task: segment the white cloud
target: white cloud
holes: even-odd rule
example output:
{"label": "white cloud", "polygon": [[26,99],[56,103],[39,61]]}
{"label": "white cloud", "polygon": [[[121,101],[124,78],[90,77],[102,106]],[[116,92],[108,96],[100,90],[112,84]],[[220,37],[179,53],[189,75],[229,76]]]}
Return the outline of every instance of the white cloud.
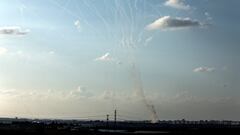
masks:
{"label": "white cloud", "polygon": [[75,90],[71,91],[70,92],[69,94],[71,98],[72,97],[87,98],[94,96],[93,95],[91,92],[86,89],[86,87],[80,86],[77,86],[79,87]]}
{"label": "white cloud", "polygon": [[113,61],[113,59],[110,55],[110,53],[106,52],[108,53],[106,53],[102,56],[99,57],[94,60],[96,61]]}
{"label": "white cloud", "polygon": [[154,30],[159,29],[166,30],[168,29],[173,30],[177,29],[182,28],[192,27],[201,26],[201,23],[199,21],[190,19],[191,18],[182,18],[178,17],[174,18],[169,16],[165,16],[163,17],[162,17],[158,19],[152,23],[148,25],[147,25],[146,29],[149,30]]}
{"label": "white cloud", "polygon": [[204,13],[204,14],[207,18],[208,21],[211,21],[212,19],[211,15],[207,12]]}
{"label": "white cloud", "polygon": [[81,30],[81,25],[79,20],[76,20],[74,23],[75,27],[79,30]]}
{"label": "white cloud", "polygon": [[200,67],[196,68],[192,71],[195,72],[211,72],[215,71],[215,68],[211,67]]}
{"label": "white cloud", "polygon": [[6,48],[0,47],[0,55],[3,55],[7,53],[8,51]]}
{"label": "white cloud", "polygon": [[25,35],[29,33],[31,31],[28,29],[24,29],[18,26],[8,26],[4,27],[0,27],[0,34],[7,35]]}
{"label": "white cloud", "polygon": [[189,10],[191,8],[190,5],[187,5],[183,2],[186,0],[168,0],[163,4],[166,6],[171,7],[176,9],[185,10]]}

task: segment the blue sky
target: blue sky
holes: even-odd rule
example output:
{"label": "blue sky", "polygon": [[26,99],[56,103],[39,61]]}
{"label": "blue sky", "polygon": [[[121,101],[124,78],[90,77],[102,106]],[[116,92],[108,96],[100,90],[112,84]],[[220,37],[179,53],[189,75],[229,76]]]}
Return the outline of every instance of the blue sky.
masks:
{"label": "blue sky", "polygon": [[[142,85],[148,104],[155,105],[159,119],[237,119],[240,111],[239,90],[240,75],[239,70],[239,36],[240,32],[239,1],[235,0],[230,1],[222,0],[217,1],[203,0],[199,1],[181,0],[82,0],[43,0],[39,1],[17,0],[1,0],[0,6],[0,96],[3,101],[0,105],[0,115],[8,117],[18,116],[23,117],[46,117],[50,118],[57,117],[61,118],[70,117],[82,117],[99,112],[103,114],[108,113],[116,108],[121,112],[135,113],[140,112],[138,116],[144,119],[150,119],[148,109],[141,100],[138,87]],[[133,82],[137,80],[137,85]]]}

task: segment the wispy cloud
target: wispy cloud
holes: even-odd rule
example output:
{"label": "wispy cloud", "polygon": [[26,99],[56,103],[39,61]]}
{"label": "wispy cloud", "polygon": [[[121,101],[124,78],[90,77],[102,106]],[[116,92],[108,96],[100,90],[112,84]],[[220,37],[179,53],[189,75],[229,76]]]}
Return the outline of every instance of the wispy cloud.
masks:
{"label": "wispy cloud", "polygon": [[163,4],[166,6],[171,7],[176,9],[185,10],[189,10],[191,8],[190,5],[188,5],[184,3],[186,1],[184,0],[168,0]]}
{"label": "wispy cloud", "polygon": [[200,67],[196,68],[192,71],[195,72],[211,72],[215,71],[215,68],[213,67]]}
{"label": "wispy cloud", "polygon": [[0,56],[6,54],[8,51],[9,50],[3,47],[0,47]]}
{"label": "wispy cloud", "polygon": [[211,15],[207,12],[204,13],[204,14],[207,18],[208,21],[211,21],[212,19]]}
{"label": "wispy cloud", "polygon": [[105,52],[105,54],[101,56],[96,58],[95,61],[113,61],[114,59],[109,55],[111,54],[107,52],[106,54]]}
{"label": "wispy cloud", "polygon": [[0,27],[0,34],[7,35],[25,35],[29,33],[31,31],[28,29],[24,29],[18,26],[7,26],[3,27]]}
{"label": "wispy cloud", "polygon": [[201,26],[201,23],[199,21],[191,19],[192,18],[184,18],[176,17],[176,18],[168,16],[163,16],[165,17],[162,17],[156,20],[152,23],[148,25],[147,25],[146,29],[149,30],[154,30],[159,29],[166,30],[171,29],[169,30],[174,30],[182,28],[192,27]]}
{"label": "wispy cloud", "polygon": [[153,37],[149,37],[146,39],[145,40],[144,46],[146,46],[152,41]]}

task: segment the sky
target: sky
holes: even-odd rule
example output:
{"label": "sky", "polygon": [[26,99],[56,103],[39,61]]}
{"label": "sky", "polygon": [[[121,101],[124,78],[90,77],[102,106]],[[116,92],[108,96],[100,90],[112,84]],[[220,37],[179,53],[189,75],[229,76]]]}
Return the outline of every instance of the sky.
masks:
{"label": "sky", "polygon": [[151,109],[149,105],[154,106],[158,119],[162,120],[175,119],[181,119],[198,120],[203,119],[226,120],[239,120],[240,106],[239,93],[240,83],[240,64],[239,60],[240,56],[239,50],[240,18],[239,10],[240,1],[236,0],[229,1],[225,0],[212,1],[208,0],[195,1],[191,0],[43,0],[39,1],[19,0],[1,0],[0,5],[0,117],[54,118],[105,119],[106,114],[113,114],[114,109],[118,109],[119,119],[127,119],[140,120],[151,119]]}

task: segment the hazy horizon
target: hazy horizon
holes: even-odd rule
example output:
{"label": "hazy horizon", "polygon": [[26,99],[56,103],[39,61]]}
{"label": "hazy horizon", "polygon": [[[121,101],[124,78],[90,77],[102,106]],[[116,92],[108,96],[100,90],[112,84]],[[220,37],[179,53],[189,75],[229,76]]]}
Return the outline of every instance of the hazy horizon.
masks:
{"label": "hazy horizon", "polygon": [[88,116],[95,119],[105,119],[105,114],[112,114],[115,108],[124,119],[144,120],[153,119],[155,111],[159,119],[181,119],[198,120],[202,119],[239,120],[240,106],[240,74],[239,70],[240,66],[240,48],[239,43],[240,25],[240,1],[236,0],[229,1],[225,0],[212,1],[208,0],[195,1],[191,0],[42,0],[38,1],[20,0],[1,0],[0,7],[0,117],[61,118],[80,118]]}

